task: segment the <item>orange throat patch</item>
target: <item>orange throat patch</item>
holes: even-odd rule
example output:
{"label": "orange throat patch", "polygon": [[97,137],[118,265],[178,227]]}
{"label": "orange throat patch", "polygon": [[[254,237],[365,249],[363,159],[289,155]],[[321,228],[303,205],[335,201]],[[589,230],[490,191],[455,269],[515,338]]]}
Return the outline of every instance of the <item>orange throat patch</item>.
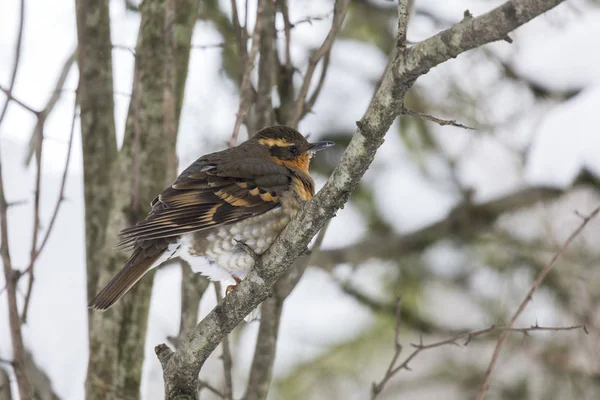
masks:
{"label": "orange throat patch", "polygon": [[308,171],[311,157],[309,152],[302,154],[293,160],[282,160],[276,157],[272,157],[272,160],[277,164],[292,168],[299,170],[308,174]]}
{"label": "orange throat patch", "polygon": [[292,181],[292,185],[297,194],[299,195],[302,200],[306,200],[307,201],[311,199],[312,199],[313,195],[312,191],[308,188],[306,186],[302,180],[303,179],[297,178],[299,177],[294,177]]}

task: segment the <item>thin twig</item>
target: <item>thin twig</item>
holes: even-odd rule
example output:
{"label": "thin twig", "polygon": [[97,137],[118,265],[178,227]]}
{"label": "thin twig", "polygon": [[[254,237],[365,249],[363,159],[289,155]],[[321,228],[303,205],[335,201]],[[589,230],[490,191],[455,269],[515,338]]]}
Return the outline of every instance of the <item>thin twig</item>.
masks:
{"label": "thin twig", "polygon": [[2,91],[7,97],[7,103],[11,100],[13,101],[26,110],[33,114],[37,117],[41,112],[28,105],[14,96],[9,89],[0,86],[0,91]]}
{"label": "thin twig", "polygon": [[12,90],[13,92],[19,66],[22,46],[22,40],[24,28],[25,14],[25,0],[21,0],[20,5],[20,15],[18,32],[15,47],[15,52],[12,71],[9,86],[6,93],[8,97],[3,107],[2,112],[0,112],[0,126],[5,116],[9,104],[12,99]]}
{"label": "thin twig", "polygon": [[69,73],[75,61],[76,55],[76,51],[75,49],[68,59],[64,63],[54,88],[44,108],[37,116],[37,120],[29,141],[27,153],[25,157],[25,164],[28,165],[31,160],[34,151],[39,148],[39,142],[41,142],[44,127],[46,120],[62,95],[62,90],[63,88]]}
{"label": "thin twig", "polygon": [[[529,327],[519,328],[514,328],[510,326],[492,326],[479,330],[461,333],[447,339],[428,344],[424,344],[421,336],[418,344],[410,343],[414,350],[406,357],[402,363],[396,366],[396,362],[403,348],[397,342],[396,349],[391,362],[383,378],[377,383],[373,383],[371,393],[371,400],[375,399],[381,392],[384,388],[387,382],[401,370],[411,371],[409,364],[419,353],[423,351],[448,345],[463,346],[467,346],[474,338],[498,331],[503,335],[512,332],[521,333],[527,336],[530,332],[539,331],[551,331],[555,332],[577,330],[581,329],[587,334],[587,328],[585,324],[563,327],[545,327],[537,324]],[[397,328],[396,329],[396,335],[398,335]],[[461,339],[465,341],[460,343]],[[396,325],[398,328],[398,321]]]}
{"label": "thin twig", "polygon": [[320,77],[317,86],[307,102],[305,108],[309,112],[313,108],[323,87],[328,70],[330,63],[330,59],[331,53],[328,51],[324,57]]}
{"label": "thin twig", "polygon": [[204,388],[208,389],[210,391],[216,395],[221,398],[225,398],[224,394],[214,387],[207,382],[199,379],[198,384],[198,392],[199,392]]}
{"label": "thin twig", "polygon": [[[234,31],[239,52],[242,63],[245,64],[248,56],[246,46],[247,26],[241,27],[239,19],[238,11],[237,2],[236,0],[231,0],[232,14],[232,22],[234,27]],[[247,9],[245,13],[247,14]],[[246,14],[245,18],[247,18]],[[255,29],[256,32],[256,26]]]}
{"label": "thin twig", "polygon": [[558,259],[566,250],[574,239],[580,234],[585,227],[600,211],[600,205],[587,216],[583,217],[583,220],[577,229],[571,233],[571,234],[550,260],[539,274],[508,324],[507,329],[502,332],[497,342],[478,395],[476,400],[483,400],[489,387],[489,380],[499,356],[501,347],[507,336],[510,328],[512,328],[515,322],[532,299],[533,294],[539,287]]}
{"label": "thin twig", "polygon": [[[25,323],[34,281],[34,270],[35,260],[37,257],[37,245],[40,227],[40,197],[41,185],[42,163],[43,139],[43,123],[42,125],[42,129],[39,133],[39,139],[35,143],[36,147],[35,151],[36,161],[36,168],[35,183],[33,217],[32,240],[30,254],[30,264],[28,268],[29,278],[24,307],[20,319],[21,323]],[[38,116],[38,123],[40,119]]]}
{"label": "thin twig", "polygon": [[292,68],[291,55],[291,33],[292,25],[289,18],[288,0],[279,0],[279,3],[284,22],[285,46],[285,66],[288,70]]}
{"label": "thin twig", "polygon": [[68,172],[72,151],[72,147],[74,136],[77,117],[77,110],[78,100],[76,95],[74,103],[74,107],[70,134],[68,144],[66,157],[59,192],[47,229],[39,247],[34,251],[32,252],[30,262],[28,267],[23,274],[28,273],[30,275],[23,308],[21,316],[21,323],[26,323],[27,319],[28,311],[34,278],[34,274],[33,274],[35,262],[45,247],[47,243],[57,218],[60,207],[64,199],[64,193],[68,176]]}
{"label": "thin twig", "polygon": [[446,126],[448,125],[465,129],[470,130],[474,130],[474,128],[466,126],[457,122],[454,120],[446,120],[431,116],[431,115],[412,110],[403,107],[400,114],[407,115],[417,117],[422,119],[431,121],[438,124],[442,126]]}
{"label": "thin twig", "polygon": [[236,146],[240,128],[245,119],[247,113],[252,101],[252,95],[251,74],[254,68],[255,59],[259,49],[261,32],[261,27],[262,21],[260,17],[262,13],[262,2],[259,1],[256,21],[252,37],[252,46],[249,54],[247,58],[244,72],[240,89],[241,98],[232,135],[228,145],[231,147]]}
{"label": "thin twig", "polygon": [[293,119],[290,125],[295,128],[305,113],[306,109],[305,105],[306,99],[313,75],[319,62],[325,55],[331,51],[334,40],[341,27],[346,15],[350,1],[348,0],[336,0],[334,7],[333,21],[332,26],[324,41],[314,54],[310,58],[309,64],[305,75],[303,83],[299,92],[296,107],[296,111]]}
{"label": "thin twig", "polygon": [[[7,213],[8,207],[4,190],[2,165],[0,153],[0,253],[2,260],[6,286],[10,335],[12,344],[13,360],[12,364],[16,378],[19,392],[19,396],[21,400],[28,400],[32,398],[31,385],[26,366],[25,352],[20,321],[16,295],[16,291],[18,272],[13,269],[9,246]],[[20,5],[20,14],[18,31],[15,46],[15,54],[9,86],[7,90],[10,95],[13,91],[19,67],[21,53],[26,9],[25,0],[21,0]],[[0,125],[2,124],[12,97],[8,95],[0,114]]]}
{"label": "thin twig", "polygon": [[[223,350],[222,357],[224,372],[225,384],[224,391],[222,397],[228,400],[232,400],[233,396],[232,366],[232,358],[229,343],[228,337],[227,335],[223,338],[222,345]],[[216,281],[215,280],[214,285],[217,301],[218,302],[222,301],[221,291],[221,287],[220,282]]]}

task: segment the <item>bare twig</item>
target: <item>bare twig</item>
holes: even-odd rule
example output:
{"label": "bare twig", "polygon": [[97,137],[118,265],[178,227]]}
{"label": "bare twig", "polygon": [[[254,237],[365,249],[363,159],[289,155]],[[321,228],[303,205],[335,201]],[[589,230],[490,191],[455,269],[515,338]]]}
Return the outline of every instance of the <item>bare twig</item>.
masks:
{"label": "bare twig", "polygon": [[208,389],[210,391],[216,395],[220,398],[225,398],[224,394],[214,387],[207,382],[199,379],[198,384],[198,392],[199,392],[204,388]]}
{"label": "bare twig", "polygon": [[[296,111],[293,119],[290,124],[293,128],[297,126],[301,118],[306,112],[306,100],[310,85],[312,81],[312,77],[320,60],[331,51],[335,38],[341,28],[347,12],[350,1],[348,0],[336,0],[334,8],[333,21],[332,26],[324,41],[314,54],[310,58],[309,64],[305,75],[303,83],[299,92],[296,107]],[[325,67],[323,71],[327,71]]]}
{"label": "bare twig", "polygon": [[252,37],[252,46],[249,54],[247,58],[240,91],[241,98],[232,135],[228,145],[231,147],[236,146],[240,128],[246,117],[249,108],[252,102],[252,95],[251,74],[254,68],[255,59],[259,49],[261,32],[261,27],[262,21],[260,17],[263,5],[262,1],[259,1],[256,21]]}
{"label": "bare twig", "polygon": [[285,66],[288,70],[292,68],[291,53],[291,33],[292,25],[289,18],[288,0],[279,0],[278,2],[280,7],[283,18],[284,23],[285,45]]}
{"label": "bare twig", "polygon": [[0,91],[2,91],[7,97],[7,103],[11,100],[13,101],[26,110],[33,114],[37,117],[41,112],[28,105],[14,96],[9,89],[0,86]]}
{"label": "bare twig", "polygon": [[29,141],[27,153],[25,157],[25,164],[29,164],[33,155],[33,152],[40,149],[40,143],[43,139],[43,131],[46,120],[54,108],[63,93],[63,88],[69,73],[75,61],[76,55],[76,50],[75,50],[64,63],[54,88],[44,108],[37,116],[37,120]]}
{"label": "bare twig", "polygon": [[428,114],[423,113],[402,107],[401,114],[406,115],[417,117],[422,119],[431,121],[440,125],[441,126],[446,126],[448,125],[465,129],[470,130],[474,130],[474,128],[466,126],[457,122],[454,120],[446,120],[435,117]]}
{"label": "bare twig", "polygon": [[[247,29],[246,22],[244,28],[240,24],[238,12],[237,1],[235,0],[231,0],[232,14],[232,21],[234,28],[236,40],[240,57],[243,64],[247,64],[247,58],[248,56],[246,46]],[[247,8],[246,10],[246,14],[245,18],[247,18]],[[255,31],[256,33],[256,26]]]}
{"label": "bare twig", "polygon": [[330,63],[330,52],[327,52],[323,59],[320,77],[317,86],[307,102],[306,103],[305,109],[308,113],[313,108],[323,87],[328,70]]}
{"label": "bare twig", "polygon": [[[7,213],[8,209],[4,188],[1,154],[0,153],[0,255],[2,259],[7,296],[9,327],[11,337],[13,357],[12,364],[16,378],[20,400],[28,400],[32,398],[32,391],[31,382],[26,367],[26,359],[16,295],[17,288],[18,272],[13,269],[9,246]],[[6,101],[0,113],[0,126],[4,119],[12,96],[20,61],[25,18],[25,0],[20,1],[20,16],[12,70]]]}
{"label": "bare twig", "polygon": [[262,303],[260,325],[247,387],[243,400],[263,400],[267,398],[272,378],[279,329],[284,301],[298,283],[307,267],[320,250],[325,235],[329,226],[329,222],[319,233],[312,248],[311,255],[299,258],[287,274],[277,282],[273,295]]}
{"label": "bare twig", "polygon": [[[373,383],[371,391],[371,400],[375,399],[382,391],[389,380],[399,372],[403,370],[411,371],[409,364],[419,353],[423,351],[448,345],[461,346],[467,346],[475,338],[494,332],[500,331],[502,336],[512,332],[527,335],[531,332],[542,331],[551,331],[555,332],[577,330],[582,330],[587,334],[587,329],[586,325],[578,325],[562,327],[549,327],[539,326],[537,323],[529,327],[519,328],[497,326],[493,325],[487,328],[458,334],[450,338],[428,344],[424,344],[421,336],[418,344],[410,343],[414,349],[398,366],[396,363],[402,351],[402,347],[396,339],[396,348],[391,362],[382,379],[377,383]],[[399,323],[397,318],[396,329],[396,337],[398,337],[398,329]],[[396,316],[399,318],[399,311]]]}
{"label": "bare twig", "polygon": [[68,143],[67,152],[59,192],[47,229],[39,247],[38,248],[32,247],[31,259],[28,267],[22,274],[29,273],[29,278],[28,287],[26,293],[25,300],[21,315],[21,322],[24,324],[27,320],[28,311],[34,278],[34,266],[37,259],[45,247],[54,226],[61,205],[64,200],[64,192],[66,185],[70,160],[72,152],[72,145],[74,137],[76,120],[77,120],[77,95],[74,102],[74,107],[70,135]]}
{"label": "bare twig", "polygon": [[[232,358],[230,349],[228,336],[224,336],[222,343],[223,352],[221,357],[223,362],[225,387],[222,397],[227,400],[232,400],[233,396],[232,364]],[[214,286],[217,300],[219,303],[222,299],[220,282],[214,281]]]}
{"label": "bare twig", "polygon": [[181,265],[182,274],[181,287],[181,306],[179,332],[176,337],[169,337],[169,340],[174,343],[176,348],[182,339],[193,330],[197,323],[199,303],[210,283],[208,279],[200,274],[194,273],[191,269],[190,264],[183,260],[179,259],[177,260]]}
{"label": "bare twig", "polygon": [[508,324],[507,329],[502,332],[498,339],[477,398],[479,400],[483,400],[489,387],[489,380],[499,356],[501,347],[508,334],[508,330],[512,328],[515,322],[532,299],[533,294],[537,290],[560,256],[564,253],[571,243],[582,231],[585,227],[600,211],[600,207],[596,207],[588,216],[583,217],[583,220],[577,229],[571,233],[571,234],[550,260],[539,274]]}
{"label": "bare twig", "polygon": [[18,272],[13,270],[10,253],[8,239],[8,228],[7,213],[8,207],[4,190],[2,164],[0,158],[0,234],[1,238],[0,253],[2,260],[8,301],[9,323],[12,344],[13,358],[12,364],[15,374],[19,391],[20,398],[24,400],[28,400],[32,398],[31,387],[30,380],[26,368],[26,360],[16,295]]}
{"label": "bare twig", "polygon": [[25,14],[25,0],[21,0],[20,5],[20,12],[19,25],[17,35],[17,39],[15,45],[15,51],[11,76],[9,86],[5,93],[7,94],[7,98],[5,103],[0,114],[0,126],[4,118],[9,104],[12,99],[12,91],[13,91],[19,66],[22,46],[22,40],[24,28]]}

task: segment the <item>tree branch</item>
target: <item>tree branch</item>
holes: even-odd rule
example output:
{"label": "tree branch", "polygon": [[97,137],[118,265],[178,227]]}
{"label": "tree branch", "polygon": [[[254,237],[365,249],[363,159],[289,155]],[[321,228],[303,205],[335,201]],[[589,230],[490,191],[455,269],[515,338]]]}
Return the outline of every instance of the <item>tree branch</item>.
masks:
{"label": "tree branch", "polygon": [[561,0],[512,0],[480,17],[466,20],[418,44],[404,52],[394,51],[393,67],[387,70],[363,118],[356,123],[358,127],[340,161],[322,190],[306,203],[295,219],[291,221],[266,253],[262,255],[249,275],[205,317],[174,354],[166,345],[158,345],[155,350],[162,366],[165,385],[165,399],[194,399],[198,373],[207,358],[226,335],[259,304],[271,295],[271,288],[298,256],[302,253],[313,236],[346,202],[372,161],[387,131],[402,108],[404,96],[418,78],[435,66],[468,50],[496,40],[501,40],[511,31],[540,14],[559,4]]}
{"label": "tree branch", "polygon": [[574,239],[580,234],[585,227],[600,211],[599,206],[588,215],[584,217],[580,225],[567,239],[554,255],[537,277],[527,294],[512,317],[508,325],[506,330],[502,332],[497,342],[477,398],[479,400],[483,400],[489,387],[489,380],[499,356],[501,347],[507,336],[509,331],[514,325],[516,321],[531,300],[534,293],[539,287],[558,259],[566,250]]}

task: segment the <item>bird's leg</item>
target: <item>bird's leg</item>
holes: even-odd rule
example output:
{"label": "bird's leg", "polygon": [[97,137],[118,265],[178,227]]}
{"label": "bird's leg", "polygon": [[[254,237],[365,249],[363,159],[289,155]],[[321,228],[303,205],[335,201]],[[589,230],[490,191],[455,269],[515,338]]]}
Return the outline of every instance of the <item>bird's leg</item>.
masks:
{"label": "bird's leg", "polygon": [[234,275],[232,275],[232,276],[236,283],[233,285],[228,285],[226,288],[226,295],[230,295],[229,294],[241,281],[241,279]]}
{"label": "bird's leg", "polygon": [[236,244],[242,248],[255,262],[258,260],[259,256],[258,254],[254,252],[252,248],[250,248],[247,244],[240,240],[238,240],[234,238],[233,240],[237,243]]}

